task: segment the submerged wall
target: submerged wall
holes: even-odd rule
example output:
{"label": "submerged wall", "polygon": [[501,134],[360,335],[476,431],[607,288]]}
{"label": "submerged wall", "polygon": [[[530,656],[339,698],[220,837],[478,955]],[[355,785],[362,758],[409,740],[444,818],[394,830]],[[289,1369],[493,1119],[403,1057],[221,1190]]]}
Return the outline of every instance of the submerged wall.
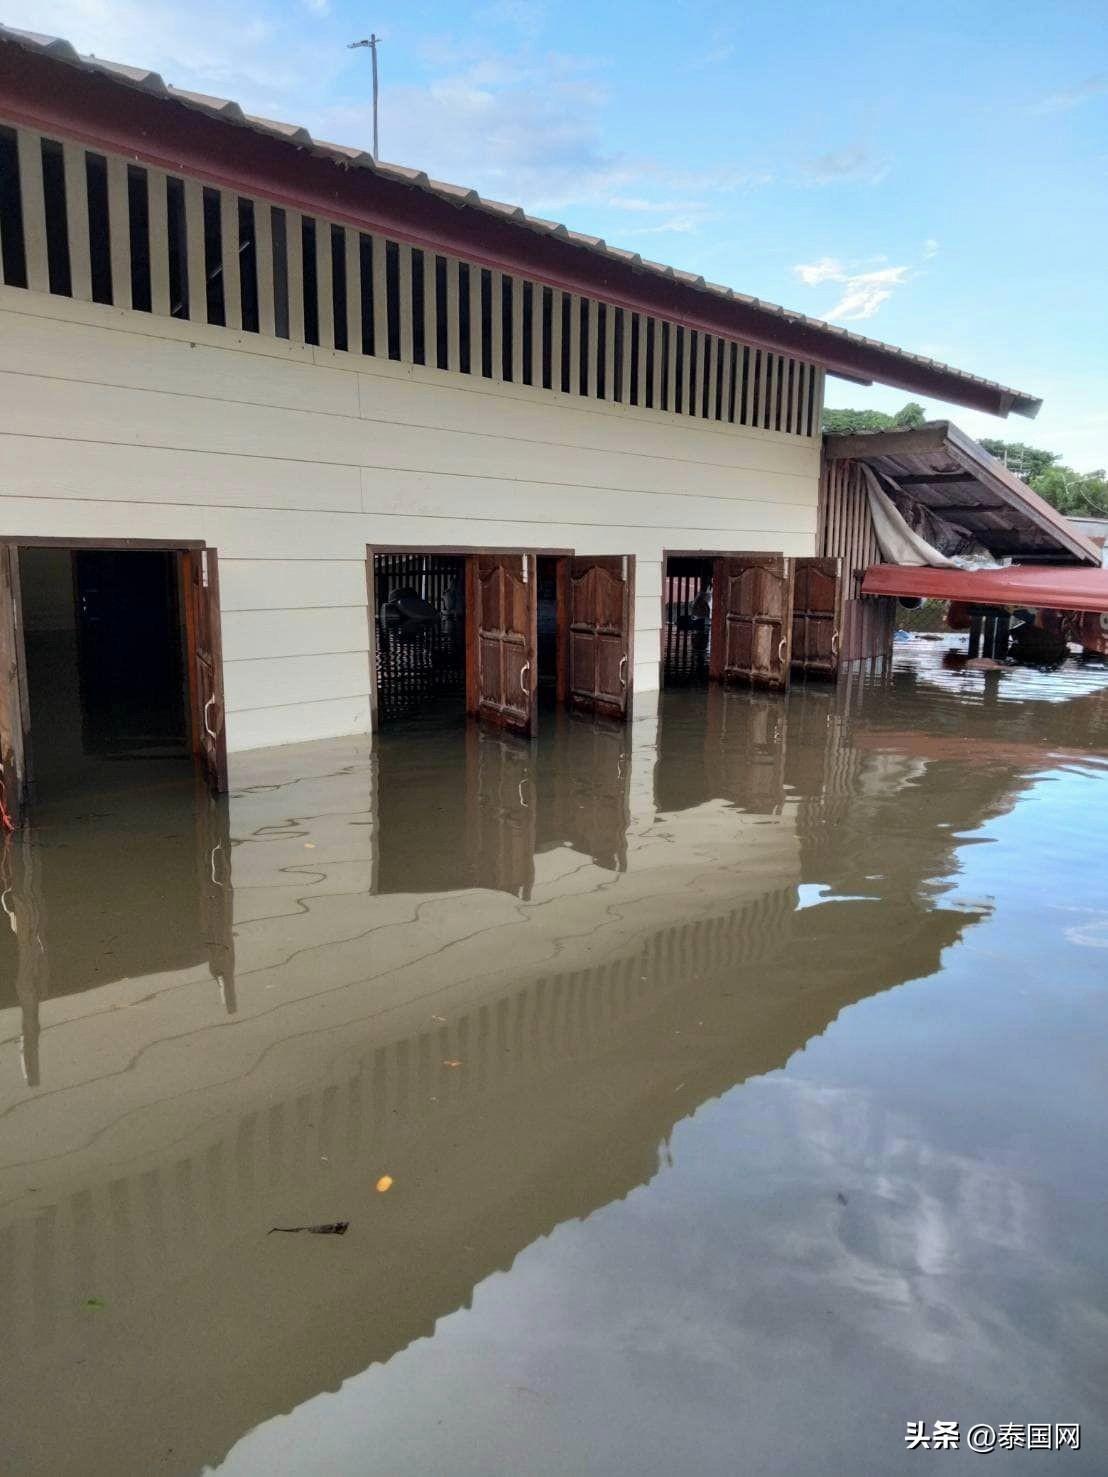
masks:
{"label": "submerged wall", "polygon": [[369,628],[365,575],[366,544],[553,548],[636,556],[635,687],[643,695],[659,684],[662,554],[665,549],[815,552],[820,438],[680,418],[646,409],[335,351],[0,286],[0,537],[203,539],[220,552],[228,741],[231,750],[364,732],[369,728]]}

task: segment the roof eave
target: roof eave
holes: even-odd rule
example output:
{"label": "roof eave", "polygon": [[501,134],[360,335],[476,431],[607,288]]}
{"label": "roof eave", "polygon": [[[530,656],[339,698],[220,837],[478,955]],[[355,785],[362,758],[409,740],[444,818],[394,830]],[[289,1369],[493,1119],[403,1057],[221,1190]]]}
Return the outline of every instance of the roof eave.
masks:
{"label": "roof eave", "polygon": [[[47,61],[80,70],[96,85],[102,82],[181,113],[265,135],[279,147],[313,155],[346,175],[365,169],[383,181],[417,191],[461,212],[466,210],[514,230],[526,230],[563,252],[603,262],[604,282],[582,289],[621,305],[685,319],[691,327],[730,336],[759,347],[796,356],[852,382],[882,384],[1003,417],[1011,413],[1034,418],[1042,403],[1038,398],[842,328],[706,281],[702,277],[654,262],[558,224],[528,216],[520,207],[482,198],[475,191],[434,181],[420,171],[376,161],[364,151],[318,141],[303,127],[249,116],[234,102],[169,87],[157,73],[78,54],[67,41],[0,26],[0,41]],[[65,127],[72,88],[37,87],[28,117],[37,126]],[[156,130],[149,128],[130,141],[137,159],[157,147],[149,141]],[[218,150],[220,175],[230,175],[224,143]],[[559,286],[556,276],[535,272],[536,279]]]}

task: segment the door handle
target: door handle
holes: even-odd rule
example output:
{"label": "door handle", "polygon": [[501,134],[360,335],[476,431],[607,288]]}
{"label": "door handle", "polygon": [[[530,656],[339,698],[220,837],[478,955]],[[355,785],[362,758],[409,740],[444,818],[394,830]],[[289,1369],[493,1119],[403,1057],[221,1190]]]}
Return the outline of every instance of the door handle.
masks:
{"label": "door handle", "polygon": [[204,706],[203,713],[203,725],[208,736],[213,740],[217,740],[219,736],[219,728],[213,729],[208,718],[209,709],[214,706],[218,706],[218,698],[213,694],[207,701]]}
{"label": "door handle", "polygon": [[779,663],[783,664],[785,660],[787,648],[787,638],[782,637],[778,646],[778,659]]}
{"label": "door handle", "polygon": [[834,630],[831,639],[831,653],[832,657],[837,657],[839,650],[839,634],[838,630]]}
{"label": "door handle", "polygon": [[524,682],[524,677],[530,673],[532,662],[528,660],[521,669],[519,677],[520,686],[524,696],[529,700],[531,697],[531,689]]}
{"label": "door handle", "polygon": [[619,679],[622,687],[627,687],[626,671],[628,663],[628,657],[625,653],[620,659],[619,668]]}

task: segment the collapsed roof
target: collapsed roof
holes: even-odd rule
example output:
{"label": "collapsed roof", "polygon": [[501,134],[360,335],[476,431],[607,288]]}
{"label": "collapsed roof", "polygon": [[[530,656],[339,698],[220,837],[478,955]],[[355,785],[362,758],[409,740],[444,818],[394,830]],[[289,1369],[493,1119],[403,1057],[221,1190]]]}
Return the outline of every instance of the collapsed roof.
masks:
{"label": "collapsed roof", "polygon": [[282,188],[300,196],[312,185],[333,214],[367,226],[385,219],[396,238],[470,254],[472,259],[518,271],[522,267],[536,280],[594,295],[622,306],[651,311],[759,347],[792,354],[853,382],[882,384],[1002,416],[1012,412],[1034,418],[1042,403],[1038,397],[750,296],[524,212],[521,208],[485,198],[471,189],[435,181],[417,170],[377,161],[364,150],[316,140],[305,127],[248,115],[233,101],[168,86],[156,72],[79,54],[67,40],[0,26],[0,110],[6,118],[46,131],[71,129],[87,141],[171,168],[189,168],[215,182],[233,181],[237,168],[245,171],[246,184],[280,197]]}
{"label": "collapsed roof", "polygon": [[930,511],[969,531],[994,555],[1019,561],[1101,563],[1100,551],[1062,514],[1043,499],[975,441],[948,421],[935,421],[920,427],[872,432],[826,434],[823,442],[828,460],[847,459],[864,462]]}

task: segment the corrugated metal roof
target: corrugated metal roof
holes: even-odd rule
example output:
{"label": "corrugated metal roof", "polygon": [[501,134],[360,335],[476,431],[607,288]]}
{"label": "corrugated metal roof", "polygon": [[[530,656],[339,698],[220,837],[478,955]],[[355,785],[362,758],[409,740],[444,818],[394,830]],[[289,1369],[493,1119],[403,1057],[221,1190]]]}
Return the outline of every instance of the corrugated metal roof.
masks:
{"label": "corrugated metal roof", "polygon": [[866,570],[862,586],[862,595],[952,600],[1000,606],[1024,606],[1028,608],[1108,612],[1108,570],[1101,568],[1054,567],[1026,565],[994,570],[965,570],[921,566],[875,565]]}
{"label": "corrugated metal roof", "polygon": [[869,432],[826,434],[823,440],[828,460],[848,459],[866,462],[932,511],[970,530],[994,553],[1023,558],[1066,558],[1099,565],[1100,553],[1074,523],[1042,498],[981,446],[949,421],[935,421],[919,427]]}
{"label": "corrugated metal roof", "polygon": [[101,75],[117,83],[201,112],[225,122],[275,137],[347,167],[363,168],[391,180],[512,223],[525,230],[557,238],[573,246],[670,281],[739,304],[792,325],[808,328],[845,344],[879,352],[907,366],[933,371],[997,396],[1000,415],[1012,411],[1033,418],[1041,407],[1042,399],[954,367],[745,294],[686,271],[642,257],[637,253],[608,245],[603,239],[571,230],[564,225],[525,213],[521,207],[482,197],[476,190],[431,179],[425,172],[399,165],[377,161],[366,151],[317,139],[303,126],[249,115],[234,101],[169,86],[157,72],[80,54],[64,39],[11,28],[0,24],[0,39],[51,59]]}

